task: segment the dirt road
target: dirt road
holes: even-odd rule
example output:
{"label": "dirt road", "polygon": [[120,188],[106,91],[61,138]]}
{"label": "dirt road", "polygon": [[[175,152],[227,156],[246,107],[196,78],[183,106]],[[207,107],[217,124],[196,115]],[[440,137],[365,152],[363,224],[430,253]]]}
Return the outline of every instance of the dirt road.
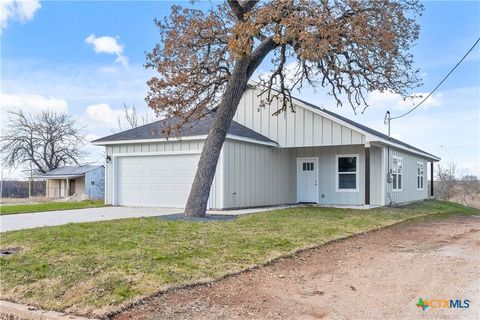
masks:
{"label": "dirt road", "polygon": [[[299,254],[293,258],[281,260],[269,266],[228,278],[212,285],[180,290],[159,296],[116,317],[116,319],[355,319],[480,319],[480,217],[458,217],[446,220],[425,222],[411,225],[403,225],[357,237]],[[419,299],[470,299],[470,308],[428,308],[424,311],[416,305]]]}

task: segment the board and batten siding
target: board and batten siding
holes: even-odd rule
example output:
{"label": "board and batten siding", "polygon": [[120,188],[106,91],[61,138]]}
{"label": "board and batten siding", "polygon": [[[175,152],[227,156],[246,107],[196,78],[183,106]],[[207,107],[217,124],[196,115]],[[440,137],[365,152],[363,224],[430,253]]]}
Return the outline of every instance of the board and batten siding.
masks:
{"label": "board and batten siding", "polygon": [[365,135],[333,121],[314,112],[297,105],[294,113],[290,109],[275,116],[271,115],[280,108],[280,104],[276,98],[271,105],[266,104],[264,108],[259,105],[263,97],[258,96],[261,92],[257,89],[253,89],[249,88],[242,97],[233,120],[251,129],[256,131],[278,143],[280,147],[330,146],[333,145],[341,145],[364,144],[366,139]]}
{"label": "board and batten siding", "polygon": [[[112,145],[106,145],[106,155],[112,157],[110,163],[105,163],[105,179],[106,183],[105,196],[105,204],[113,204],[114,168],[114,162],[118,154],[133,154],[141,156],[144,152],[145,155],[155,155],[162,156],[162,152],[167,156],[176,156],[174,155],[168,155],[174,152],[181,152],[196,151],[201,152],[204,144],[204,140],[173,140],[160,142],[146,143],[139,143]],[[221,177],[223,170],[217,170],[213,181],[208,204],[208,209],[219,209],[223,208],[222,204],[221,183],[222,185]]]}
{"label": "board and batten siding", "polygon": [[[387,174],[393,165],[393,156],[397,156],[403,158],[403,163],[402,190],[393,190],[393,182],[387,182],[386,185],[385,204],[389,205],[391,200],[397,203],[402,203],[426,199],[428,198],[427,162],[426,159],[391,147],[389,151],[385,146],[386,159],[387,161],[386,170]],[[423,190],[417,190],[417,162],[423,163],[424,167],[424,186]]]}
{"label": "board and batten siding", "polygon": [[296,179],[295,164],[294,160],[291,156],[292,151],[288,149],[283,149],[239,141],[227,140],[223,147],[223,160],[224,170],[223,177],[225,180],[223,188],[224,196],[224,208],[236,208],[296,203]]}
{"label": "board and batten siding", "polygon": [[[318,193],[319,204],[332,205],[363,205],[365,195],[364,191],[365,177],[365,150],[363,145],[294,148],[276,148],[252,144],[245,142],[226,140],[224,147],[224,201],[225,208],[234,208],[297,203],[297,158],[318,158]],[[344,192],[336,190],[336,156],[345,154],[358,154],[359,160],[358,191]],[[376,186],[371,192],[371,205],[380,205],[382,195],[381,188],[381,172],[371,176],[371,180]],[[374,147],[371,152],[373,156],[375,165],[379,166],[381,171],[381,148]],[[371,172],[376,171],[372,168]]]}
{"label": "board and batten siding", "polygon": [[[332,205],[363,205],[365,202],[364,184],[365,186],[365,148],[361,145],[352,145],[350,146],[311,147],[299,148],[294,149],[293,156],[296,162],[296,158],[309,158],[313,157],[318,158],[319,169],[318,174],[318,187],[319,197],[318,195],[319,204]],[[345,192],[336,190],[337,185],[336,166],[336,156],[345,154],[358,154],[358,169],[359,173],[358,178],[358,191],[351,191]],[[295,165],[292,170],[297,170]]]}

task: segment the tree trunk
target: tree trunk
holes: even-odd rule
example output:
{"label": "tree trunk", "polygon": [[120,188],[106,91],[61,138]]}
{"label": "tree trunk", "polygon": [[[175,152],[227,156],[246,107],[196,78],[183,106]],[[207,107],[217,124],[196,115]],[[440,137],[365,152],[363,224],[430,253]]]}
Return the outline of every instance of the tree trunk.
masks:
{"label": "tree trunk", "polygon": [[237,109],[239,103],[247,87],[249,76],[249,66],[250,60],[247,56],[237,61],[234,71],[228,83],[223,97],[217,109],[216,116],[203,147],[195,177],[186,206],[185,213],[186,216],[204,216],[207,208],[208,200],[220,153],[229,128]]}

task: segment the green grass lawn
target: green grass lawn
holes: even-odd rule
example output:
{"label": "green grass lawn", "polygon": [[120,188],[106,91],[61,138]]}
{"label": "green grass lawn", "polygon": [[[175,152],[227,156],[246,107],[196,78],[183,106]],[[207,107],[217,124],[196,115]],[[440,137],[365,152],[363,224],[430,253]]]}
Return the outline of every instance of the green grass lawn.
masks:
{"label": "green grass lawn", "polygon": [[0,207],[0,215],[27,213],[37,212],[52,211],[63,210],[76,209],[89,208],[100,207],[104,206],[104,201],[84,200],[86,201],[66,202],[55,202],[32,204],[24,204],[2,205]]}
{"label": "green grass lawn", "polygon": [[319,245],[329,241],[364,231],[382,227],[401,221],[427,215],[478,214],[478,211],[448,202],[426,201],[399,209],[385,208],[370,210],[356,210],[312,207],[292,208],[243,216],[231,221],[215,222],[204,222],[168,221],[157,218],[139,218],[90,223],[83,223],[10,232],[1,235],[0,244],[2,248],[21,247],[21,252],[0,258],[1,284],[1,298],[34,305],[44,308],[72,312],[85,315],[100,315],[113,311],[121,305],[152,294],[169,287],[212,279],[256,265],[268,262],[275,258],[292,253],[300,249]]}

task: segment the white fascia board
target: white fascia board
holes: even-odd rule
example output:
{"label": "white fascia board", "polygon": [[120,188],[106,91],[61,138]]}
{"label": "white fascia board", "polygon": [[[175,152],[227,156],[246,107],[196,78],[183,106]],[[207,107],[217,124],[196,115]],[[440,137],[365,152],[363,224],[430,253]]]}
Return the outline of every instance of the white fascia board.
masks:
{"label": "white fascia board", "polygon": [[84,174],[79,174],[75,175],[67,175],[49,176],[34,176],[31,178],[47,179],[51,180],[62,179],[68,179],[82,177],[86,175]]}
{"label": "white fascia board", "polygon": [[275,142],[262,141],[254,139],[244,137],[228,134],[227,134],[226,138],[231,140],[235,140],[239,141],[248,142],[256,144],[271,146],[276,147],[279,145]]}
{"label": "white fascia board", "polygon": [[[201,140],[205,140],[207,137],[207,135],[196,135],[198,136],[193,136],[175,137],[167,139],[165,138],[146,139],[128,140],[106,141],[104,142],[92,142],[93,145],[100,146],[114,145],[123,144],[127,144],[150,143],[158,142],[177,141],[182,141]],[[226,139],[234,140],[270,146],[278,146],[278,144],[274,142],[261,141],[259,140],[244,137],[228,134],[227,133]]]}
{"label": "white fascia board", "polygon": [[119,153],[115,153],[112,155],[114,158],[123,157],[147,156],[159,156],[180,155],[200,154],[202,150],[179,150],[177,151],[170,151],[148,152],[141,152]]}
{"label": "white fascia board", "polygon": [[178,141],[198,140],[202,140],[206,139],[207,135],[199,135],[195,136],[185,136],[181,137],[161,138],[144,139],[128,140],[118,140],[114,141],[96,142],[92,142],[91,141],[92,145],[101,146],[113,145],[124,144],[148,143],[157,142]]}
{"label": "white fascia board", "polygon": [[397,148],[414,154],[419,155],[430,160],[436,161],[440,161],[442,159],[441,158],[422,152],[415,150],[412,149],[394,142],[380,138],[375,141],[371,141],[373,142],[377,142]]}

